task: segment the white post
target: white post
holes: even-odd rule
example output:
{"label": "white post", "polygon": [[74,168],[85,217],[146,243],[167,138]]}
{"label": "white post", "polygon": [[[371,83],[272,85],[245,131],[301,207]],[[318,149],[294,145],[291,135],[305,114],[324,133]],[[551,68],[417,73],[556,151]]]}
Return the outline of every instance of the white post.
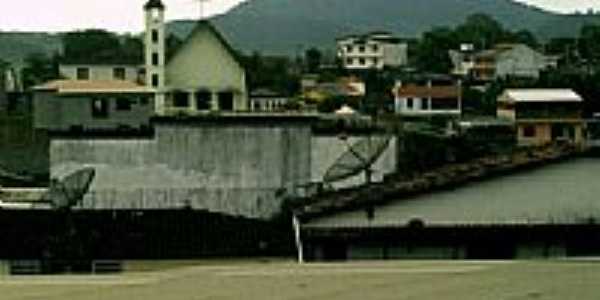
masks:
{"label": "white post", "polygon": [[296,246],[297,247],[298,261],[299,265],[304,263],[304,257],[302,241],[301,242],[300,222],[298,218],[295,214],[293,214],[292,219],[294,229]]}

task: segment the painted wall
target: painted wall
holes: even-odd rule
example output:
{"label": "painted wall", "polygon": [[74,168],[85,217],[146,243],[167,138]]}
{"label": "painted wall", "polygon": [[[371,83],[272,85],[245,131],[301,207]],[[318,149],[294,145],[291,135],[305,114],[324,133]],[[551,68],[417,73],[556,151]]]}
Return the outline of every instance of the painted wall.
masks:
{"label": "painted wall", "polygon": [[120,80],[113,76],[113,70],[116,68],[125,68],[125,81],[137,82],[139,78],[138,75],[141,66],[123,65],[59,65],[59,74],[66,79],[77,80],[77,68],[88,68],[90,71],[90,76],[89,80]]}
{"label": "painted wall", "polygon": [[92,166],[98,171],[90,192],[85,198],[82,207],[96,209],[158,209],[190,206],[195,209],[205,209],[210,211],[256,218],[268,218],[279,212],[282,201],[287,193],[293,191],[295,186],[310,181],[311,146],[309,125],[289,124],[187,124],[156,124],[155,137],[150,139],[52,139],[50,150],[51,176],[58,177],[85,166]]}

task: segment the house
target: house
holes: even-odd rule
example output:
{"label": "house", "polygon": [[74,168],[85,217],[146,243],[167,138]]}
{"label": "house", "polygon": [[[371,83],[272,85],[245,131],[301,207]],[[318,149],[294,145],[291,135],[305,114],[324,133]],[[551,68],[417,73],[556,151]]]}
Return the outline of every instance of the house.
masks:
{"label": "house", "polygon": [[132,82],[120,80],[56,80],[34,87],[33,105],[34,109],[34,128],[53,131],[86,130],[137,129],[148,128],[150,119],[154,114],[153,93],[144,86]]}
{"label": "house", "polygon": [[75,80],[107,81],[112,80],[121,80],[140,83],[144,82],[144,67],[142,63],[118,64],[83,64],[61,63],[59,66],[59,71],[60,77],[64,79]]}
{"label": "house", "polygon": [[368,34],[359,36],[353,35],[341,38],[337,40],[337,45],[338,57],[346,70],[362,70],[375,69],[380,70],[386,67],[399,67],[404,66],[408,63],[407,52],[407,44],[402,42],[401,40],[386,32],[373,32]]}
{"label": "house", "polygon": [[284,111],[286,105],[290,102],[290,98],[282,94],[266,88],[258,89],[251,92],[250,97],[250,103],[249,107],[252,112],[275,112]]}
{"label": "house", "polygon": [[517,129],[517,140],[519,145],[529,146],[534,145],[541,145],[559,141],[567,141],[582,146],[584,141],[584,121],[582,116],[583,106],[583,100],[580,95],[569,89],[507,89],[498,98],[497,117],[512,121]]}
{"label": "house", "polygon": [[557,65],[556,57],[549,57],[523,44],[498,44],[494,48],[476,52],[472,51],[472,48],[465,48],[460,51],[450,51],[450,56],[454,65],[453,74],[465,76],[470,76],[474,79],[480,81],[491,81],[500,78],[512,77],[535,78],[539,78],[541,72]]}
{"label": "house", "polygon": [[460,81],[456,82],[452,79],[438,80],[430,78],[423,80],[419,80],[411,82],[396,81],[395,85],[392,91],[394,98],[394,110],[396,114],[407,116],[432,116],[436,115],[455,116],[460,116],[462,109],[462,87]]}

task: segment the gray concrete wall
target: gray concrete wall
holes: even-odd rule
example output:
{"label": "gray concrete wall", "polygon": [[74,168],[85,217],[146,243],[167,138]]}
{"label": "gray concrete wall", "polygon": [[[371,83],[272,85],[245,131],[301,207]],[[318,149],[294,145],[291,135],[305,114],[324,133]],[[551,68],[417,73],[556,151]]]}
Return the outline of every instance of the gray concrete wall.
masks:
{"label": "gray concrete wall", "polygon": [[307,183],[310,179],[311,143],[310,125],[286,124],[166,124],[156,124],[156,136],[151,139],[52,139],[50,148],[51,176],[58,177],[85,166],[96,167],[97,175],[81,206],[83,208],[108,209],[153,209],[181,207],[189,204],[195,209],[206,209],[211,211],[256,218],[268,218],[278,213],[287,191],[292,192],[295,185]]}
{"label": "gray concrete wall", "polygon": [[[153,100],[143,94],[121,95],[94,95],[62,96],[58,95],[54,92],[37,92],[34,96],[34,124],[35,128],[56,130],[63,130],[68,129],[72,126],[77,126],[82,125],[87,128],[97,129],[114,128],[120,125],[125,125],[138,128],[142,125],[149,125],[149,119],[154,110]],[[108,100],[108,118],[97,118],[92,115],[92,100],[97,98]],[[128,98],[132,103],[131,110],[117,110],[117,98]],[[146,102],[142,102],[142,97],[147,97]]]}
{"label": "gray concrete wall", "polygon": [[[311,182],[321,182],[328,169],[333,165],[339,157],[349,150],[349,145],[352,145],[362,139],[369,138],[366,136],[351,136],[345,141],[336,136],[317,135],[312,137],[312,145],[311,150],[312,154],[311,173]],[[394,137],[390,142],[389,146],[379,159],[373,166],[373,182],[383,181],[383,175],[392,173],[396,171],[396,140]],[[364,173],[333,184],[333,187],[338,189],[361,185],[366,182]]]}

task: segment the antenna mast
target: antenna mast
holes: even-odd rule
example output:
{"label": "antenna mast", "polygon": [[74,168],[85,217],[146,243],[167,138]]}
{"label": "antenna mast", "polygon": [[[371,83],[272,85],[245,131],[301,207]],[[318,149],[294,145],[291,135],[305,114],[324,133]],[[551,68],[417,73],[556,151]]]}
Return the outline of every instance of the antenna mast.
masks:
{"label": "antenna mast", "polygon": [[205,3],[209,2],[211,0],[195,0],[198,2],[199,6],[200,21],[206,18],[205,13]]}

